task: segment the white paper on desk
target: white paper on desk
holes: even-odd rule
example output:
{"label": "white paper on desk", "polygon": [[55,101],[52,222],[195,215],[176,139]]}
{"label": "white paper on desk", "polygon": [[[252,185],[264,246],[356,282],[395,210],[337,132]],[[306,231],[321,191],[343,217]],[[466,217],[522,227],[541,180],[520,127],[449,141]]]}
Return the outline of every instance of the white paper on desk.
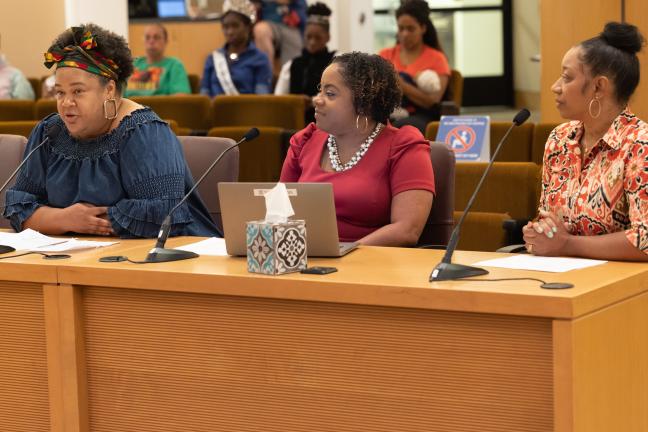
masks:
{"label": "white paper on desk", "polygon": [[42,246],[37,248],[31,249],[32,251],[43,252],[49,252],[53,253],[95,248],[110,246],[119,243],[116,241],[92,241],[80,240],[73,238],[63,242],[51,245]]}
{"label": "white paper on desk", "polygon": [[482,261],[471,265],[478,266],[495,267],[511,269],[530,270],[534,271],[555,272],[559,273],[574,270],[581,269],[606,263],[608,261],[576,258],[550,257],[543,257],[525,254],[514,255],[513,256]]}
{"label": "white paper on desk", "polygon": [[26,229],[18,233],[10,233],[0,232],[0,244],[3,245],[10,246],[17,250],[30,250],[44,246],[66,242],[66,239],[56,238],[46,236],[36,231],[30,229]]}
{"label": "white paper on desk", "polygon": [[187,251],[196,253],[200,255],[211,256],[226,256],[228,255],[226,251],[225,242],[224,238],[218,238],[214,237],[194,243],[175,248],[175,249]]}

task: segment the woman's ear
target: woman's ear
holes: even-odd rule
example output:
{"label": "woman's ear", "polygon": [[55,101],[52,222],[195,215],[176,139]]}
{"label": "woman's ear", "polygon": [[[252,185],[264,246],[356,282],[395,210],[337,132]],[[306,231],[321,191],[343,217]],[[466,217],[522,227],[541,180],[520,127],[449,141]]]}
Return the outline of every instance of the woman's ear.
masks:
{"label": "woman's ear", "polygon": [[598,75],[593,81],[595,94],[602,94],[606,95],[611,94],[614,90],[613,84],[608,77],[603,75]]}
{"label": "woman's ear", "polygon": [[105,87],[105,94],[110,98],[116,98],[118,95],[117,86],[115,81],[111,79],[112,80],[109,80]]}

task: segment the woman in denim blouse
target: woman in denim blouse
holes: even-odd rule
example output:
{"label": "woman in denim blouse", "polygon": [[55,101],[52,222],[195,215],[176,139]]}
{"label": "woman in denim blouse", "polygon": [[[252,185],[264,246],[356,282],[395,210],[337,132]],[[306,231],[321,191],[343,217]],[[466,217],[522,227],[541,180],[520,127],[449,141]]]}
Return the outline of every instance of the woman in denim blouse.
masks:
{"label": "woman in denim blouse", "polygon": [[[56,66],[55,93],[58,113],[47,117],[32,131],[26,151],[30,151],[48,136],[48,142],[32,155],[19,173],[15,186],[7,191],[5,215],[16,231],[30,228],[46,234],[82,233],[96,235],[116,235],[122,237],[155,237],[165,216],[194,184],[179,143],[168,126],[151,110],[121,96],[127,79],[133,70],[131,54],[124,39],[93,24],[68,29],[57,38],[45,55],[46,67]],[[218,231],[201,199],[195,194],[173,214],[171,235],[214,236]]]}

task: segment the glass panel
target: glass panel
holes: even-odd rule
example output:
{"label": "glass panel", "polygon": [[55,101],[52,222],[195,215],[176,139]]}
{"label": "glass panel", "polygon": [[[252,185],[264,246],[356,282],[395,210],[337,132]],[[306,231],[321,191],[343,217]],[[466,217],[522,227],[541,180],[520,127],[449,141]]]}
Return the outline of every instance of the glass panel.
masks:
{"label": "glass panel", "polygon": [[504,72],[503,43],[503,15],[501,11],[481,11],[477,12],[460,12],[454,13],[453,26],[454,44],[454,67],[460,71],[464,77],[471,77],[502,76]]}
{"label": "glass panel", "polygon": [[444,8],[474,7],[497,6],[502,6],[502,0],[428,0],[428,3],[431,9]]}
{"label": "glass panel", "polygon": [[[474,7],[495,6],[502,6],[502,0],[428,0],[428,3],[431,9],[444,8]],[[386,9],[395,10],[400,6],[401,0],[373,0],[374,9]]]}
{"label": "glass panel", "polygon": [[[503,13],[499,10],[492,11],[436,12],[430,15],[437,31],[440,43],[447,57],[451,68],[459,69],[464,77],[475,77],[502,76],[504,72],[503,37]],[[397,28],[396,19],[393,14],[379,14],[374,16],[374,23],[375,45],[376,51],[395,44]],[[399,0],[374,0],[374,4],[381,3],[389,3],[400,4]],[[450,1],[444,3],[473,3],[469,0],[459,1]],[[474,0],[474,2],[486,3],[486,0]],[[490,2],[501,4],[501,0],[494,0]],[[443,3],[438,1],[429,3]]]}

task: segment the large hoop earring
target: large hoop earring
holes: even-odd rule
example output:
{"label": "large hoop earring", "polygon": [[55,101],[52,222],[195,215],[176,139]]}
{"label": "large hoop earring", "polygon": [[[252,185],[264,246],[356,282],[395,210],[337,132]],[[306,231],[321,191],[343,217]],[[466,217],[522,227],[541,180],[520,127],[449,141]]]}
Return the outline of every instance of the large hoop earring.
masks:
{"label": "large hoop earring", "polygon": [[[364,132],[366,132],[368,129],[368,116],[364,116],[365,121],[365,125],[363,131]],[[356,118],[356,129],[360,130],[359,121],[360,115],[357,115]]]}
{"label": "large hoop earring", "polygon": [[[111,98],[104,101],[103,106],[104,112],[104,116],[107,120],[111,120],[116,118],[118,113],[118,109],[117,102],[115,98]],[[108,109],[109,103],[112,103],[112,108],[113,114],[109,116]]]}
{"label": "large hoop earring", "polygon": [[[601,108],[601,103],[597,97],[594,97],[590,102],[588,108],[589,115],[594,119],[598,118],[600,116],[602,107]],[[593,105],[596,101],[597,105],[596,115],[593,114]]]}

